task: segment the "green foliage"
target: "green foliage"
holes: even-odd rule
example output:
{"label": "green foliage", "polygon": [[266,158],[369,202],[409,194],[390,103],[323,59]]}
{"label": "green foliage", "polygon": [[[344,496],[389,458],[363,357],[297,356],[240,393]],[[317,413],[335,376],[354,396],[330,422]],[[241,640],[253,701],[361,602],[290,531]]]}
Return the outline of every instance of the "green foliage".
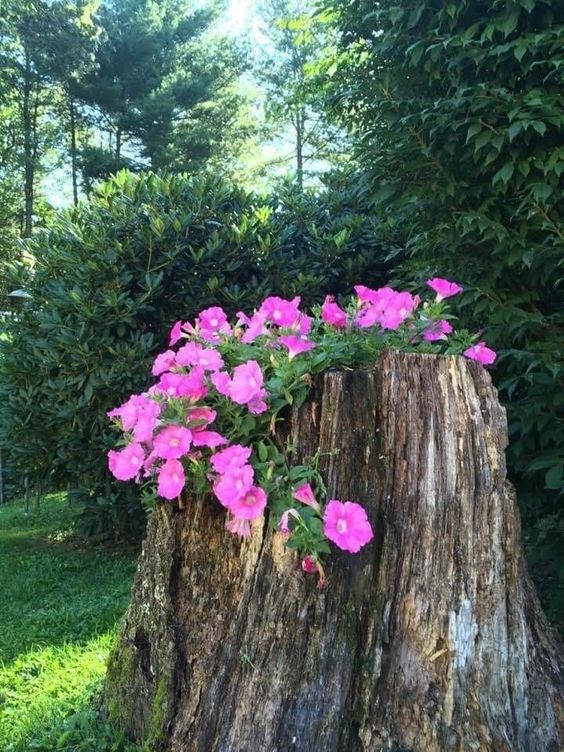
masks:
{"label": "green foliage", "polygon": [[104,151],[112,152],[115,162],[134,155],[154,169],[183,170],[201,168],[210,158],[233,153],[238,143],[237,118],[242,102],[235,90],[235,84],[241,69],[240,55],[232,40],[212,34],[217,8],[214,3],[195,4],[190,0],[161,0],[149,3],[144,0],[122,0],[118,3],[102,0],[96,19],[100,36],[91,69],[72,86],[75,98],[87,106],[88,117],[97,130],[108,134],[108,147],[97,151],[102,161],[97,165],[91,158],[97,154],[90,145],[87,157],[82,158],[83,178],[87,186],[97,176],[107,177],[113,169]]}
{"label": "green foliage", "polygon": [[21,314],[11,322],[9,339],[1,344],[0,434],[5,460],[36,485],[52,483],[59,487],[69,486],[88,508],[84,529],[99,535],[110,530],[126,536],[138,529],[143,516],[136,498],[126,498],[108,478],[106,453],[114,441],[105,412],[147,386],[152,356],[166,345],[170,327],[176,319],[188,320],[206,306],[221,305],[229,312],[250,311],[269,293],[303,294],[307,306],[328,292],[340,293],[360,280],[370,285],[381,282],[383,248],[374,238],[374,224],[358,202],[341,191],[296,199],[291,190],[276,199],[255,197],[215,178],[159,177],[154,174],[139,176],[123,173],[96,189],[90,202],[56,216],[48,229],[38,232],[28,247],[36,262],[32,272],[23,268],[21,282],[33,297]]}
{"label": "green foliage", "polygon": [[[262,32],[266,41],[255,50],[255,75],[264,88],[264,102],[269,138],[289,138],[290,144],[282,152],[288,152],[295,164],[292,169],[298,189],[302,190],[305,178],[320,172],[320,162],[335,163],[343,159],[348,147],[344,131],[328,121],[323,107],[322,90],[313,73],[320,55],[328,54],[333,42],[326,18],[316,13],[311,3],[306,0],[262,0],[258,5],[258,11],[263,20]],[[288,157],[281,154],[279,161],[287,163]]]}
{"label": "green foliage", "polygon": [[408,259],[400,271],[404,279],[435,272],[452,276],[467,287],[461,313],[487,324],[487,340],[502,352],[495,374],[502,400],[507,404],[511,440],[508,456],[511,474],[517,482],[524,515],[526,539],[541,582],[553,590],[552,616],[564,617],[564,561],[562,543],[564,404],[564,238],[562,178],[564,171],[564,4],[550,0],[509,0],[503,3],[486,0],[405,5],[385,0],[377,4],[364,0],[346,6],[328,1],[341,34],[341,52],[338,62],[330,61],[332,109],[357,132],[357,155],[366,166],[376,208],[407,249]]}
{"label": "green foliage", "polygon": [[92,694],[99,689],[116,624],[127,604],[135,563],[134,552],[101,550],[81,545],[72,535],[72,512],[60,496],[43,498],[40,509],[32,515],[26,515],[19,504],[0,507],[0,574],[3,584],[0,596],[0,748],[5,752],[28,752],[33,749],[45,752],[133,752],[134,748],[102,720],[91,704]]}

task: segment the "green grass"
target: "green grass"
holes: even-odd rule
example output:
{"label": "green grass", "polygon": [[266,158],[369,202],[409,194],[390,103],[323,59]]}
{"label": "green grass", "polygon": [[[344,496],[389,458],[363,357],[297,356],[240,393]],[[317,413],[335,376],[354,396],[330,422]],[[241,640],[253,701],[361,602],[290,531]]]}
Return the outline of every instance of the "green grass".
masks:
{"label": "green grass", "polygon": [[131,752],[135,749],[105,723],[96,710],[96,699],[105,672],[107,656],[120,619],[127,605],[137,552],[93,547],[80,542],[72,533],[72,515],[61,496],[48,496],[39,508],[26,515],[20,504],[0,507],[0,751],[7,752],[55,751],[76,752]]}

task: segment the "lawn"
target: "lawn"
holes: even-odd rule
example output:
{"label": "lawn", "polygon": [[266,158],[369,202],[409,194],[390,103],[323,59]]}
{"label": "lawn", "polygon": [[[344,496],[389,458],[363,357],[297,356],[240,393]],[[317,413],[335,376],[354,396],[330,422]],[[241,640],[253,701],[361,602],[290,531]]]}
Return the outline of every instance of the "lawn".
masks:
{"label": "lawn", "polygon": [[61,496],[53,495],[44,499],[39,509],[26,514],[20,504],[0,507],[0,751],[7,752],[55,751],[76,752],[133,752],[136,748],[125,741],[100,718],[95,708],[105,670],[106,659],[120,619],[127,605],[137,552],[91,546],[80,541],[72,532],[72,513]]}

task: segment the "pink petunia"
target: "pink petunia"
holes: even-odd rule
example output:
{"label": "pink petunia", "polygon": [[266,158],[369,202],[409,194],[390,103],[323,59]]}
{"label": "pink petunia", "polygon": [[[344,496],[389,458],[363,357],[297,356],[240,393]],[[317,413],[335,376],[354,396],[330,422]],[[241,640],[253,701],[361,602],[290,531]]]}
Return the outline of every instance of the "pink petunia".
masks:
{"label": "pink petunia", "polygon": [[238,404],[247,404],[258,397],[262,398],[264,396],[262,388],[263,382],[263,375],[260,367],[257,361],[250,360],[245,363],[235,367],[231,381],[229,392],[231,399]]}
{"label": "pink petunia", "polygon": [[268,329],[266,326],[267,317],[265,313],[257,312],[250,319],[242,313],[239,313],[240,320],[244,322],[248,326],[241,339],[242,343],[247,344],[251,343],[260,336],[268,334]]}
{"label": "pink petunia", "polygon": [[373,532],[365,511],[361,505],[350,501],[342,502],[338,500],[330,500],[325,509],[323,518],[324,522],[324,535],[341,549],[352,553],[356,553],[373,538]]}
{"label": "pink petunia", "polygon": [[207,389],[204,378],[204,370],[199,366],[195,366],[189,374],[166,373],[162,375],[159,381],[153,388],[175,398],[187,397],[195,401],[204,397],[207,393]]}
{"label": "pink petunia", "polygon": [[212,372],[219,371],[223,366],[223,360],[219,352],[212,348],[206,348],[199,344],[194,342],[189,342],[178,350],[175,361],[177,365],[184,366],[199,366],[208,372]]}
{"label": "pink petunia", "polygon": [[159,375],[171,369],[171,368],[175,363],[175,352],[169,349],[162,353],[156,356],[152,369],[152,374],[155,376]]}
{"label": "pink petunia", "polygon": [[261,488],[256,486],[252,486],[233,501],[229,506],[230,511],[237,517],[250,520],[258,518],[262,514],[267,502],[267,493]]}
{"label": "pink petunia", "polygon": [[[356,325],[367,329],[378,323],[383,329],[395,330],[413,313],[420,301],[419,296],[413,296],[407,292],[399,292],[387,287],[373,291],[368,288],[363,288],[363,305],[355,319]],[[362,286],[357,286],[357,291]]]}
{"label": "pink petunia", "polygon": [[385,303],[385,301],[395,294],[394,288],[384,287],[375,290],[362,285],[356,285],[354,288],[360,302],[364,304],[378,305],[381,306]]}
{"label": "pink petunia", "polygon": [[143,393],[142,395],[132,395],[129,400],[118,408],[113,409],[107,413],[110,418],[119,418],[124,432],[133,431],[133,435],[135,442],[150,442],[152,437],[152,433],[155,427],[162,408],[160,404]]}
{"label": "pink petunia", "polygon": [[345,328],[347,324],[347,314],[335,301],[335,296],[327,295],[321,309],[321,316],[323,321],[333,327],[338,329]]}
{"label": "pink petunia", "polygon": [[235,444],[218,452],[211,457],[210,461],[214,469],[219,473],[225,473],[234,468],[241,467],[247,464],[249,458],[251,453],[251,448],[243,446],[239,444]]}
{"label": "pink petunia", "polygon": [[141,445],[137,443],[131,443],[122,450],[118,451],[110,450],[108,453],[108,460],[109,470],[116,479],[124,481],[130,480],[136,477],[142,468],[145,458],[145,454]]}
{"label": "pink petunia", "polygon": [[288,356],[291,360],[297,355],[308,351],[316,347],[315,343],[310,341],[305,336],[291,335],[283,335],[278,338],[279,342],[288,349]]}
{"label": "pink petunia", "polygon": [[224,396],[229,396],[231,383],[231,380],[229,376],[226,372],[218,371],[213,373],[209,376],[218,393]]}
{"label": "pink petunia", "polygon": [[495,351],[487,347],[485,341],[479,341],[476,345],[472,346],[463,352],[463,355],[484,365],[490,365],[495,362],[497,355]]}
{"label": "pink petunia", "polygon": [[304,572],[309,573],[315,573],[319,571],[319,567],[316,561],[313,556],[307,554],[302,561],[301,565]]}
{"label": "pink petunia", "polygon": [[177,321],[173,326],[170,332],[169,346],[171,347],[175,345],[180,339],[182,335],[182,331],[183,321]]}
{"label": "pink petunia", "polygon": [[192,431],[192,439],[194,446],[206,446],[210,448],[214,448],[228,443],[228,440],[216,431],[212,431],[201,428],[197,428]]}
{"label": "pink petunia", "polygon": [[298,307],[301,299],[297,297],[290,301],[281,298],[276,296],[271,296],[264,300],[259,309],[259,313],[265,315],[267,320],[280,327],[291,327],[299,318],[301,314]]}
{"label": "pink petunia", "polygon": [[250,537],[251,535],[250,520],[238,517],[232,516],[225,522],[225,527],[228,531],[241,537]]}
{"label": "pink petunia", "polygon": [[320,509],[320,505],[316,499],[312,489],[309,483],[305,483],[296,488],[293,494],[293,498],[294,498],[302,503],[312,507],[318,510]]}
{"label": "pink petunia", "polygon": [[213,488],[215,494],[219,501],[225,506],[231,509],[240,497],[250,490],[252,486],[254,477],[254,469],[249,465],[244,465],[241,467],[235,467],[228,470],[215,481]]}
{"label": "pink petunia", "polygon": [[262,414],[269,408],[264,398],[267,394],[266,390],[262,389],[251,401],[247,403],[248,410],[252,414]]}
{"label": "pink petunia", "polygon": [[447,339],[447,335],[452,333],[453,329],[452,325],[447,320],[441,319],[441,320],[430,322],[429,326],[425,330],[423,334],[423,339],[430,342],[432,341],[445,340]]}
{"label": "pink petunia", "polygon": [[213,306],[200,312],[196,320],[199,330],[200,336],[205,340],[211,342],[219,342],[221,339],[220,335],[230,335],[232,331],[227,319],[227,315],[221,307],[217,306]]}
{"label": "pink petunia", "polygon": [[187,427],[191,429],[194,428],[205,427],[212,423],[216,418],[217,414],[216,411],[211,408],[201,406],[203,407],[193,407],[189,409],[186,417]]}
{"label": "pink petunia", "polygon": [[[156,415],[144,414],[140,414],[133,430],[133,437],[135,442],[146,443],[151,443],[153,439],[153,434],[158,422],[158,412]],[[160,408],[156,403],[153,404]]]}
{"label": "pink petunia", "polygon": [[463,287],[454,282],[451,282],[442,278],[434,278],[427,281],[427,286],[431,288],[436,294],[436,301],[439,302],[444,299],[451,297],[458,294],[463,291]]}
{"label": "pink petunia", "polygon": [[301,335],[306,335],[310,332],[313,322],[312,317],[305,315],[307,314],[300,313],[299,317],[291,328],[292,331],[296,331]]}
{"label": "pink petunia", "polygon": [[168,425],[157,434],[154,438],[153,451],[158,458],[167,459],[178,459],[184,455],[189,451],[192,441],[193,434],[190,430],[182,426],[176,425]]}
{"label": "pink petunia", "polygon": [[291,532],[289,525],[290,517],[295,519],[299,519],[299,512],[292,508],[283,512],[280,518],[278,529],[282,534],[287,535]]}
{"label": "pink petunia", "polygon": [[172,500],[179,496],[185,484],[185,476],[184,469],[181,462],[177,459],[169,459],[159,468],[158,475],[158,486],[157,491],[158,495],[166,499]]}

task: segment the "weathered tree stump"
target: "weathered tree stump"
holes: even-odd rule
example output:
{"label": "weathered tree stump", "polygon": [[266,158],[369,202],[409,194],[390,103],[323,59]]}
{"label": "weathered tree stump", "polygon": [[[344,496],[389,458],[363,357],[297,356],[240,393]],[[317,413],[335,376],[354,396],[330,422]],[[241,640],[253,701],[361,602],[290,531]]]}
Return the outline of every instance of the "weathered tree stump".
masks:
{"label": "weathered tree stump", "polygon": [[478,750],[548,752],[564,749],[564,670],[557,640],[550,632],[528,578],[520,540],[519,514],[505,468],[506,420],[487,371],[460,358],[386,352],[373,370],[326,373],[318,382],[309,401],[292,416],[290,429],[299,460],[321,450],[330,497],[357,500],[366,506],[377,540],[356,555],[334,553],[328,567],[328,587],[318,590],[314,576],[304,575],[294,554],[284,549],[279,535],[260,525],[248,543],[224,531],[224,513],[215,500],[191,499],[183,511],[163,503],[152,515],[121,637],[110,662],[106,691],[108,712],[149,748],[177,752],[317,752]]}

